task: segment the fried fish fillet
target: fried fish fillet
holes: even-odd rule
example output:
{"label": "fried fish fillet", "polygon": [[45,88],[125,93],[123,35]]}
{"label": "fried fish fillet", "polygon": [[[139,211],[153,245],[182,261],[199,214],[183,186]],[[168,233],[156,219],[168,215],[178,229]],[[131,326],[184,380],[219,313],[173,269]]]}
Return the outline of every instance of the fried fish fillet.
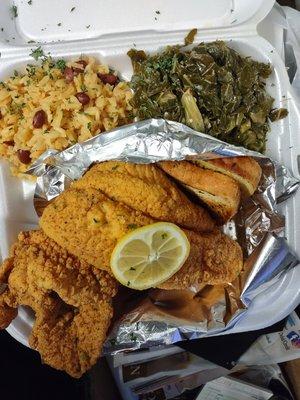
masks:
{"label": "fried fish fillet", "polygon": [[205,209],[191,202],[167,177],[159,168],[152,164],[135,164],[116,161],[109,161],[95,165],[79,180],[73,184],[73,188],[89,188],[98,189],[109,197],[125,204],[133,209],[139,211],[148,216],[161,221],[172,222],[182,227],[196,231],[210,231],[214,228],[215,224],[213,220]]}
{"label": "fried fish fillet", "polygon": [[[93,189],[82,190],[73,188],[68,190],[55,199],[45,210],[41,219],[40,224],[45,233],[58,243],[66,247],[70,252],[87,261],[91,264],[109,271],[111,254],[118,240],[132,229],[156,222],[136,211],[109,199],[98,191]],[[217,231],[209,233],[200,233],[184,230],[187,235],[191,245],[190,255],[182,268],[177,273],[160,287],[171,289],[182,288],[188,288],[195,283],[213,283],[229,282],[236,278],[242,267],[242,252],[239,245],[223,234]]]}
{"label": "fried fish fillet", "polygon": [[186,188],[197,196],[217,217],[221,224],[223,224],[236,214],[240,203],[240,190],[238,184],[230,177],[214,171],[212,170],[201,168],[201,167],[186,161],[164,161],[159,163],[160,167],[168,174],[182,184]]}
{"label": "fried fish fillet", "polygon": [[[117,282],[105,272],[97,269],[73,256],[54,242],[41,231],[21,232],[17,242],[12,247],[9,258],[5,261],[1,270],[2,280],[8,286],[0,296],[0,304],[10,310],[16,310],[19,305],[23,305],[31,307],[35,313],[36,319],[29,340],[31,347],[39,351],[43,361],[57,369],[63,370],[74,377],[79,377],[96,362],[100,354],[113,313],[111,301],[117,290]],[[2,316],[2,322],[6,317],[6,323],[12,317],[9,312]]]}
{"label": "fried fish fillet", "polygon": [[256,190],[258,186],[262,173],[260,165],[252,157],[243,156],[239,157],[233,157],[221,158],[209,160],[199,160],[195,161],[196,164],[208,169],[227,175],[235,180],[239,184],[243,197],[252,196]]}
{"label": "fried fish fillet", "polygon": [[98,190],[90,188],[83,189],[71,188],[64,192],[46,207],[40,220],[40,226],[48,236],[71,253],[75,255],[96,267],[106,270],[111,274],[110,265],[110,260],[111,254],[118,240],[133,229],[153,223],[155,220],[122,204],[110,199]]}
{"label": "fried fish fillet", "polygon": [[205,284],[215,285],[227,283],[234,281],[241,271],[243,266],[243,256],[241,248],[238,243],[234,241],[224,234],[220,232],[208,233],[204,233],[200,234],[184,230],[190,243],[190,254],[187,260],[181,269],[165,282],[158,286],[159,288],[168,290],[175,289],[198,288]]}

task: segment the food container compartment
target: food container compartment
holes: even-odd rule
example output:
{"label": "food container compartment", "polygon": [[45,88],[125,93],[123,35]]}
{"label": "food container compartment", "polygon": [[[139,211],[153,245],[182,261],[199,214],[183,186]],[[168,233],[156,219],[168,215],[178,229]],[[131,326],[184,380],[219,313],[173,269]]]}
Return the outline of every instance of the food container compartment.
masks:
{"label": "food container compartment", "polygon": [[[283,62],[272,46],[256,34],[256,25],[272,7],[274,0],[245,0],[237,2],[220,0],[208,5],[206,1],[198,1],[188,0],[182,9],[178,4],[175,8],[171,0],[163,2],[156,0],[145,8],[139,1],[131,0],[126,5],[126,14],[122,2],[110,1],[100,6],[96,0],[90,0],[84,4],[78,1],[33,2],[30,6],[26,0],[15,0],[18,11],[18,17],[11,19],[9,15],[9,2],[0,2],[0,26],[5,24],[4,31],[0,31],[0,50],[2,54],[0,68],[0,80],[10,76],[15,69],[20,70],[28,63],[35,63],[29,55],[37,44],[27,42],[32,40],[43,42],[42,47],[46,55],[49,51],[54,58],[73,58],[83,54],[93,56],[103,63],[116,70],[123,79],[129,80],[132,73],[131,61],[125,53],[133,47],[151,52],[155,52],[166,45],[183,43],[183,38],[190,29],[195,27],[199,28],[195,43],[220,39],[225,40],[229,46],[246,56],[250,56],[256,60],[271,63],[274,70],[267,82],[267,90],[275,99],[274,107],[288,107],[289,115],[285,119],[272,123],[268,138],[266,155],[288,167],[295,176],[299,176],[297,158],[300,147],[299,126],[300,116],[291,93],[287,74]],[[0,253],[2,260],[7,256],[9,247],[21,229],[30,229],[37,225],[38,220],[33,207],[34,182],[22,181],[11,176],[7,164],[1,160],[0,167]],[[297,283],[300,279],[300,269],[296,268],[287,273],[282,280],[267,290],[263,296],[257,297],[250,307],[246,315],[235,324],[227,333],[258,329],[276,322],[292,311],[299,301],[299,291]],[[300,191],[296,195],[282,205],[279,210],[286,218],[286,226],[285,235],[291,247],[300,255],[300,225],[294,223],[300,220]],[[31,325],[32,316],[25,308],[21,308],[18,316],[7,330],[18,340],[26,344]],[[15,39],[6,42],[6,34],[14,35]],[[46,30],[40,30],[43,24],[50,24]],[[114,10],[114,18],[109,14],[108,8]],[[60,19],[63,25],[57,27]]]}

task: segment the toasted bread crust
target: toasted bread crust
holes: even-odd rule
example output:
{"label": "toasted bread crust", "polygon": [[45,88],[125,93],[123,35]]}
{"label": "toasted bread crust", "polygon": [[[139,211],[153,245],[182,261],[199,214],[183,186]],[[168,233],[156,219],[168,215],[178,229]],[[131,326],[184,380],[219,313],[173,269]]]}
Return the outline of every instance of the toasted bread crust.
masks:
{"label": "toasted bread crust", "polygon": [[243,197],[251,196],[256,190],[258,186],[261,177],[262,171],[260,165],[252,157],[242,156],[240,157],[233,157],[221,158],[209,160],[199,160],[195,161],[196,164],[214,171],[219,172],[228,176],[236,180],[239,185],[242,192]]}
{"label": "toasted bread crust", "polygon": [[202,168],[199,166],[186,161],[175,162],[165,161],[159,164],[162,169],[168,174],[183,184],[188,189],[197,195],[213,212],[218,218],[221,223],[223,223],[230,219],[237,211],[240,203],[240,190],[238,184],[231,178],[227,176],[211,170]]}

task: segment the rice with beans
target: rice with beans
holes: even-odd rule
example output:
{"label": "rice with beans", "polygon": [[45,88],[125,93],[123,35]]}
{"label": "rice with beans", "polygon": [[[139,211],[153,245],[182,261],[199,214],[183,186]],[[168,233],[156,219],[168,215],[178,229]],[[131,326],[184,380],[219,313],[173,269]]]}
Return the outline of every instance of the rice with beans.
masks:
{"label": "rice with beans", "polygon": [[127,82],[120,82],[115,74],[111,72],[107,66],[100,64],[93,58],[85,58],[66,63],[63,59],[55,63],[49,56],[38,66],[27,65],[25,74],[16,73],[6,81],[0,83],[0,156],[10,161],[12,173],[16,175],[24,173],[28,168],[45,150],[50,149],[62,150],[75,143],[84,141],[101,132],[132,122],[132,108],[129,103],[132,95]]}

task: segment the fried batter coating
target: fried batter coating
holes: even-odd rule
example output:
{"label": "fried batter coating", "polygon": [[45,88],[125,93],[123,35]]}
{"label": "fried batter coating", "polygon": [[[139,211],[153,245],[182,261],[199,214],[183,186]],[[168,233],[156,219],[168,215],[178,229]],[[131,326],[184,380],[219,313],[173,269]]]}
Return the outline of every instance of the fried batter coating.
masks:
{"label": "fried batter coating", "polygon": [[239,244],[220,232],[198,234],[190,231],[185,231],[190,243],[190,254],[187,260],[181,269],[165,282],[158,286],[159,288],[168,290],[175,289],[184,289],[194,287],[198,287],[204,284],[209,284],[214,285],[228,283],[233,281],[238,276],[242,269],[243,265],[243,255]]}
{"label": "fried batter coating", "polygon": [[[110,258],[117,241],[123,237],[130,229],[149,224],[155,221],[127,207],[108,199],[98,191],[91,189],[80,190],[72,188],[65,192],[46,208],[40,222],[46,234],[61,245],[66,247],[70,252],[84,259],[97,267],[110,271]],[[235,279],[242,267],[243,261],[242,252],[239,245],[228,237],[218,231],[207,233],[200,233],[184,230],[191,244],[191,252],[186,262],[180,270],[160,287],[166,289],[175,289],[188,288],[196,284],[205,283],[216,284],[230,282]],[[92,221],[97,218],[97,222]]]}
{"label": "fried batter coating", "polygon": [[215,228],[215,223],[207,211],[201,207],[191,202],[180,190],[177,186],[170,181],[163,171],[153,164],[135,164],[116,161],[109,161],[95,165],[79,180],[73,184],[73,188],[79,188],[83,189],[88,188],[98,189],[107,196],[128,206],[148,216],[160,221],[172,222],[184,228],[200,232],[206,231],[210,231]]}
{"label": "fried batter coating", "polygon": [[7,288],[0,296],[0,303],[11,309],[15,309],[20,305],[30,306],[35,313],[36,319],[29,341],[30,345],[39,352],[44,362],[55,368],[64,370],[74,377],[79,377],[95,363],[100,354],[113,313],[111,301],[117,290],[117,282],[104,271],[99,270],[71,255],[49,238],[42,231],[22,232],[18,238],[18,242],[13,245],[10,253],[10,257],[4,264],[4,269],[1,269],[2,282],[6,279]]}
{"label": "fried batter coating", "polygon": [[97,190],[89,188],[84,190],[72,188],[63,193],[47,206],[40,220],[40,225],[46,234],[61,246],[66,248],[71,253],[99,268],[106,270],[111,274],[110,265],[110,260],[111,254],[118,240],[127,233],[138,227],[145,226],[156,221],[122,204],[110,199]]}

